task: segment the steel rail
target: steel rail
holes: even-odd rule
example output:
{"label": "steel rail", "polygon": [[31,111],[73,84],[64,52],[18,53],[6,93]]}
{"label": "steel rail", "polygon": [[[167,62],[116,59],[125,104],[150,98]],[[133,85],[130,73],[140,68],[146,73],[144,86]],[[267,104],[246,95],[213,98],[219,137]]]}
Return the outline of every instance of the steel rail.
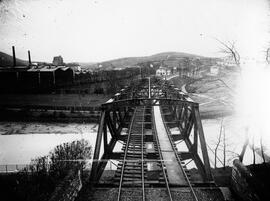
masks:
{"label": "steel rail", "polygon": [[121,170],[121,176],[119,186],[118,192],[118,196],[117,200],[120,201],[121,197],[122,183],[123,183],[124,171],[126,161],[127,151],[128,153],[128,148],[130,140],[131,132],[135,117],[137,109],[138,108],[135,108],[133,116],[131,121],[129,130],[128,137],[125,149],[124,158]]}
{"label": "steel rail", "polygon": [[[145,201],[145,191],[144,176],[144,138],[143,140],[144,136],[144,123],[145,119],[143,119],[142,125],[142,129],[141,133],[142,131],[141,144],[142,144],[141,147],[141,160],[142,176],[142,200]],[[145,118],[145,107],[143,107],[143,118]]]}

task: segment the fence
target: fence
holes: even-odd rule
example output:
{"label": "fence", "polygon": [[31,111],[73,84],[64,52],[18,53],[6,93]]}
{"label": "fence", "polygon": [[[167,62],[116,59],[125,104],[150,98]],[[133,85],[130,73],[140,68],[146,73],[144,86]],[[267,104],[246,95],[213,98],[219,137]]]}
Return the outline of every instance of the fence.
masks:
{"label": "fence", "polygon": [[0,173],[14,173],[24,169],[27,170],[29,169],[29,164],[7,164],[3,165],[0,165]]}

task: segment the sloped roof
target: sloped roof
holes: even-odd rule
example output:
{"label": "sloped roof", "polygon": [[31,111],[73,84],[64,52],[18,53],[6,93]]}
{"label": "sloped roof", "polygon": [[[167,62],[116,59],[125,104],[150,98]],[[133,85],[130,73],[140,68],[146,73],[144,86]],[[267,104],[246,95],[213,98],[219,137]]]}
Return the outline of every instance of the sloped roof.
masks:
{"label": "sloped roof", "polygon": [[28,67],[22,66],[17,66],[15,67],[0,67],[0,72],[16,72],[21,71],[19,72],[23,71],[27,71],[28,69]]}
{"label": "sloped roof", "polygon": [[69,70],[67,69],[71,69],[70,67],[62,66],[37,66],[39,67],[35,67],[28,70],[28,71],[33,72],[52,72],[57,70],[60,69],[64,71]]}

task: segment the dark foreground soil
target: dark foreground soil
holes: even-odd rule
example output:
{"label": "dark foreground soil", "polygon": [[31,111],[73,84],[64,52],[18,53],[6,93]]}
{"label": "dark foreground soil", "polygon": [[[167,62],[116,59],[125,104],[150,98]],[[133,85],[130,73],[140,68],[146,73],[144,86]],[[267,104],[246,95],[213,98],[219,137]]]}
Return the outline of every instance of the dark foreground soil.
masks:
{"label": "dark foreground soil", "polygon": [[[113,201],[117,200],[118,188],[98,188],[94,189],[88,194],[82,195],[75,200],[80,201],[84,200],[85,201],[91,200],[98,201]],[[219,188],[195,188],[194,191],[199,200],[204,201],[214,200],[219,201],[223,201],[224,199],[222,194]],[[165,201],[170,200],[166,188],[146,188],[145,191],[146,200],[151,201]],[[172,188],[170,189],[173,200],[184,201],[193,201],[194,199],[191,194],[190,189],[185,187],[180,188]],[[122,188],[121,200],[125,200],[136,201],[142,199],[142,194],[140,188]]]}

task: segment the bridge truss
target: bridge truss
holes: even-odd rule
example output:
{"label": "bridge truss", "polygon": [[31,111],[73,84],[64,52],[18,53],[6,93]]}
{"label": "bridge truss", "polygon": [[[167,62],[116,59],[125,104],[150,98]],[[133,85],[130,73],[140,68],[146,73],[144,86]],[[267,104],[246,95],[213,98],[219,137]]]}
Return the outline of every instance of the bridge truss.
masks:
{"label": "bridge truss", "polygon": [[130,132],[122,132],[125,130],[130,130],[133,122],[133,115],[136,111],[136,107],[150,108],[154,106],[160,106],[162,110],[163,120],[167,128],[168,128],[172,125],[178,128],[181,133],[173,134],[167,129],[168,134],[174,143],[185,143],[188,151],[176,151],[176,153],[182,161],[192,160],[196,166],[204,183],[213,183],[213,178],[210,170],[210,166],[204,134],[199,111],[199,104],[193,101],[185,94],[180,90],[167,82],[153,77],[154,78],[145,79],[138,81],[123,89],[108,101],[102,105],[102,109],[93,158],[90,181],[93,185],[97,184],[109,160],[117,160],[121,162],[123,159],[123,152],[114,151],[114,148],[117,142],[121,142],[122,144],[126,144],[129,138]]}

